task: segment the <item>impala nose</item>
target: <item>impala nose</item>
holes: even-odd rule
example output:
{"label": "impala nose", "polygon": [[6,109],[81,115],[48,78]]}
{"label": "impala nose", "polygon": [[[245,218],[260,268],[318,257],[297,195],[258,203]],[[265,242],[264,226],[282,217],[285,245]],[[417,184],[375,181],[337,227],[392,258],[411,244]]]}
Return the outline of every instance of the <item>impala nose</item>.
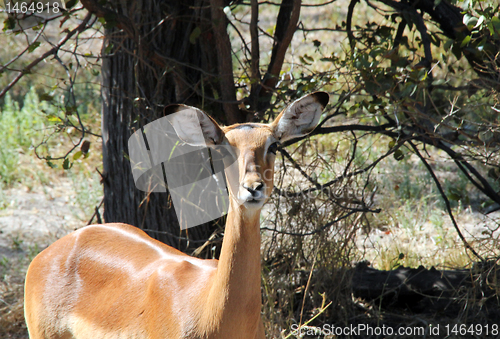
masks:
{"label": "impala nose", "polygon": [[254,182],[253,184],[249,186],[245,185],[243,186],[253,195],[257,194],[257,193],[262,191],[264,187],[264,184],[261,182]]}
{"label": "impala nose", "polygon": [[251,184],[243,183],[242,186],[249,193],[246,199],[246,201],[253,201],[260,200],[264,197],[264,193],[263,192],[265,187],[263,182],[252,182]]}

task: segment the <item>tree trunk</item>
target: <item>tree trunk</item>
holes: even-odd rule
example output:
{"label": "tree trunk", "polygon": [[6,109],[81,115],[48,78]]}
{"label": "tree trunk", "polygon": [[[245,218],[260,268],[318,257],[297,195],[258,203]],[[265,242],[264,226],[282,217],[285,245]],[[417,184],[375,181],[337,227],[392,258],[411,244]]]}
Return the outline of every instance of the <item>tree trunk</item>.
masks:
{"label": "tree trunk", "polygon": [[[104,184],[104,218],[106,222],[123,222],[137,226],[147,231],[152,237],[182,250],[198,246],[208,238],[214,227],[213,223],[189,229],[189,233],[180,231],[179,224],[168,193],[145,193],[135,187],[129,159],[128,140],[133,133],[147,124],[163,116],[164,107],[173,103],[184,103],[199,107],[212,114],[217,120],[225,122],[223,106],[216,98],[222,93],[218,76],[218,58],[213,30],[209,2],[192,0],[178,1],[143,0],[134,2],[114,1],[105,8],[91,1],[94,13],[112,11],[118,16],[103,15],[107,25],[114,26],[106,29],[103,48],[102,81],[102,92],[103,98],[102,117]],[[133,26],[124,28],[123,17]]]}

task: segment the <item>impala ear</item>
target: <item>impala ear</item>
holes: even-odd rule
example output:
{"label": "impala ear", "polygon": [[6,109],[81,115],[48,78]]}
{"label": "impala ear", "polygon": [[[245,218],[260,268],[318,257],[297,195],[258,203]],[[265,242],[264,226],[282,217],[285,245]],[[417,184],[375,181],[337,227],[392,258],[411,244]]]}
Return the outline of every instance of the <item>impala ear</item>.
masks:
{"label": "impala ear", "polygon": [[168,114],[167,118],[181,140],[193,146],[210,146],[220,144],[223,138],[223,133],[220,127],[212,118],[202,111],[194,107],[178,104],[165,107],[165,114]]}
{"label": "impala ear", "polygon": [[274,131],[275,136],[282,142],[295,138],[303,136],[311,132],[317,126],[323,110],[328,103],[329,99],[328,93],[324,92],[315,92],[296,100],[283,110],[271,125]]}

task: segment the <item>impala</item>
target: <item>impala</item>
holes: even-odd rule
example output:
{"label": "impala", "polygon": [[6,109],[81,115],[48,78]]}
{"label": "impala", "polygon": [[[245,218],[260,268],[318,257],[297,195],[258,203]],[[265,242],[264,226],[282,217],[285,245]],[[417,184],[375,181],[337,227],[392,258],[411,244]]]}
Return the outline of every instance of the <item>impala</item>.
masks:
{"label": "impala", "polygon": [[270,124],[248,123],[222,127],[199,109],[182,105],[175,105],[176,117],[171,122],[179,138],[194,145],[201,144],[195,132],[201,128],[206,146],[231,145],[236,151],[238,168],[237,181],[229,185],[230,206],[219,260],[204,260],[192,257],[149,237],[146,233],[130,225],[116,223],[84,227],[60,239],[39,254],[32,262],[28,270],[25,287],[25,317],[31,339],[50,338],[104,339],[109,338],[162,338],[166,339],[187,338],[266,338],[261,317],[260,211],[272,191],[275,155],[278,143],[308,134],[315,128],[330,96],[324,92],[315,92],[293,102]]}

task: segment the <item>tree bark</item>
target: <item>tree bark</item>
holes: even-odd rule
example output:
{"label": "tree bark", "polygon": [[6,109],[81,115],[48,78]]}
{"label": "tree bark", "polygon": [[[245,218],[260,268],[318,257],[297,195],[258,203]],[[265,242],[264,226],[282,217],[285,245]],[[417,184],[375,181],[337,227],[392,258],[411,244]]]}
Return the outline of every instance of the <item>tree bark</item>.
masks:
{"label": "tree bark", "polygon": [[[226,116],[224,109],[223,102],[213,99],[214,93],[223,93],[218,76],[219,55],[216,49],[209,2],[200,0],[172,1],[147,0],[134,2],[116,1],[108,2],[105,9],[95,1],[86,0],[84,6],[98,16],[100,12],[109,26],[105,32],[105,42],[103,46],[102,85],[103,105],[102,109],[104,208],[104,218],[106,222],[123,222],[137,226],[147,231],[152,237],[183,250],[199,246],[213,231],[213,223],[192,228],[187,233],[181,231],[168,193],[148,193],[140,191],[135,187],[129,159],[128,140],[131,135],[145,125],[163,116],[164,107],[173,103],[185,103],[204,109],[220,121],[232,120],[232,115]],[[131,27],[124,28],[123,22],[128,22]]]}

